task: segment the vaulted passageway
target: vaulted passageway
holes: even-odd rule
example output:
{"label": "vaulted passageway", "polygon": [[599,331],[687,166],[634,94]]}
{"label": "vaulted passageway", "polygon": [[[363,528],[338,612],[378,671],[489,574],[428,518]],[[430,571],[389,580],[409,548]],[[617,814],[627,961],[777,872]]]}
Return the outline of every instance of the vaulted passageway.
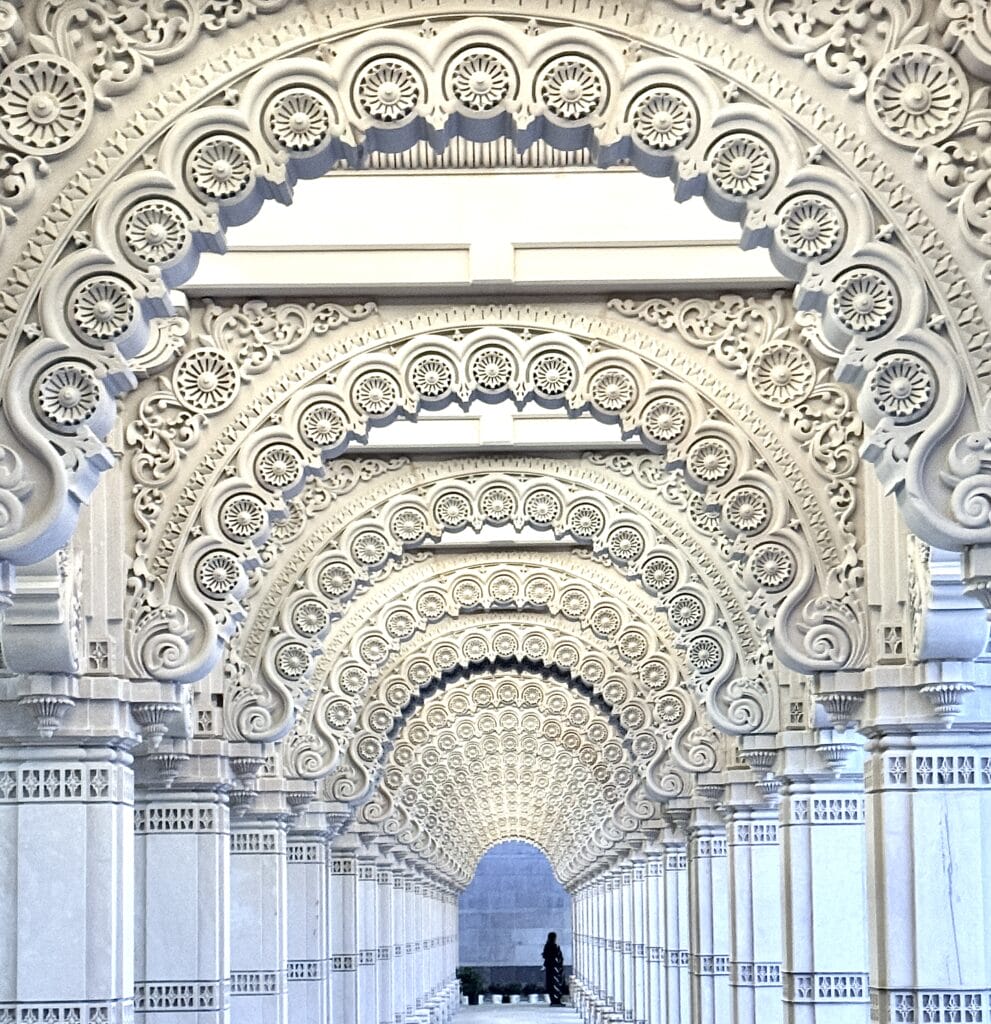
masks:
{"label": "vaulted passageway", "polygon": [[[818,51],[807,19],[791,22],[779,0],[715,13],[683,0],[611,5],[441,1],[428,19],[397,2],[337,11],[293,0],[237,5],[119,4],[0,4],[1,273],[0,576],[5,596],[0,693],[0,1024],[447,1024],[460,1011],[457,901],[488,849],[520,839],[540,847],[573,901],[572,1009],[553,1012],[589,1024],[938,1024],[991,1020],[991,769],[987,602],[991,593],[984,211],[986,108],[984,34],[958,26],[967,5],[906,4],[902,20],[873,7],[870,26],[839,19]],[[546,1015],[511,1006],[465,1012]]]}

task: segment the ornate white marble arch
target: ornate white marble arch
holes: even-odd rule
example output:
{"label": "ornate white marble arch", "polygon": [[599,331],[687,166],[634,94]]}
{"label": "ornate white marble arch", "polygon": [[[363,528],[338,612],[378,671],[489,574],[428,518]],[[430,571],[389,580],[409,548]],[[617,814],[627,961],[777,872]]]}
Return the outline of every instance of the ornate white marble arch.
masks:
{"label": "ornate white marble arch", "polygon": [[[457,18],[364,31],[318,32],[295,52],[321,54],[265,63],[227,79],[223,104],[210,90],[155,128],[143,121],[139,170],[123,137],[114,167],[98,171],[99,189],[69,194],[47,228],[56,236],[31,258],[46,265],[43,280],[21,270],[12,337],[34,316],[40,336],[9,364],[5,404],[6,516],[2,552],[11,562],[36,562],[67,540],[77,509],[112,460],[102,441],[113,419],[113,399],[134,385],[127,362],[146,346],[148,317],[166,309],[165,290],[189,276],[198,249],[218,243],[223,225],[246,220],[266,197],[288,199],[295,176],[320,174],[337,159],[355,162],[368,153],[405,151],[422,141],[440,151],[456,136],[479,140],[508,137],[516,147],[587,148],[603,166],[627,159],[648,173],[674,176],[681,196],[700,194],[722,216],[745,221],[746,243],[768,245],[781,268],[800,282],[799,302],[822,311],[824,334],[840,357],[838,374],[862,390],[861,411],[872,434],[866,450],[914,531],[946,548],[981,544],[990,531],[985,481],[984,406],[964,332],[981,317],[954,315],[948,304],[962,293],[959,281],[943,289],[902,223],[893,229],[877,210],[880,189],[865,186],[856,160],[823,131],[832,124],[823,108],[771,100],[755,88],[741,94],[739,76],[693,56],[698,34],[677,33],[680,55],[625,25],[626,40],[582,27],[573,15],[567,28],[542,9],[543,20]],[[40,15],[57,53],[18,58],[3,72],[13,98],[5,140],[23,155],[11,181],[19,211],[27,211],[42,158],[75,147],[89,127],[94,102],[131,89],[156,56],[122,29],[115,38],[130,58],[110,71],[95,71],[96,90],[63,53],[81,42],[56,14]],[[871,115],[894,144],[942,143],[964,125],[969,88],[965,71],[947,54],[911,42],[895,31],[866,82],[860,54],[833,77],[869,90]],[[952,146],[932,155],[939,187],[950,189]],[[197,28],[187,24],[180,49],[164,48],[170,59],[192,50]],[[964,50],[970,70],[983,68],[969,36]],[[966,190],[960,205],[973,217],[980,204]],[[24,33],[12,11],[11,53]],[[60,84],[56,95],[44,92],[45,75]],[[931,68],[939,88],[918,84]],[[764,25],[774,43],[782,22]],[[85,210],[85,230],[75,212],[77,198]],[[947,31],[964,39],[951,18]]]}

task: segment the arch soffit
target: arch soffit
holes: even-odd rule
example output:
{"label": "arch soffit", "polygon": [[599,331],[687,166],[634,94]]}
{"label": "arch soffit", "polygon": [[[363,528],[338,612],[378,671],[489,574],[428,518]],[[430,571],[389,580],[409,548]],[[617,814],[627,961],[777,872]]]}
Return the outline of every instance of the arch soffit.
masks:
{"label": "arch soffit", "polygon": [[[714,83],[690,63],[654,58],[624,66],[599,38],[587,34],[593,92],[610,97],[604,113],[629,119],[617,139],[599,153],[606,162],[625,155],[652,173],[676,173],[683,195],[701,191],[719,214],[747,218],[750,241],[767,244],[795,277],[804,273],[801,301],[823,309],[826,334],[843,351],[839,373],[864,389],[860,408],[873,434],[867,450],[886,485],[898,491],[909,526],[947,548],[986,540],[989,504],[981,470],[988,441],[975,428],[978,410],[966,402],[966,380],[945,364],[946,344],[933,330],[924,283],[898,238],[876,234],[866,203],[849,210],[852,192],[827,166],[803,164],[803,144],[794,127],[769,110],[723,101]],[[112,398],[134,384],[118,358],[142,349],[146,316],[163,308],[154,259],[128,265],[118,240],[95,230],[93,246],[67,256],[49,276],[40,309],[42,334],[54,338],[30,345],[9,373],[5,424],[10,428],[3,555],[24,563],[40,558],[71,534],[77,502],[84,499],[111,461],[99,440],[112,422]],[[365,97],[356,50],[338,54],[334,70],[318,62],[271,65],[254,78],[233,107],[191,112],[174,123],[158,158],[183,185],[161,200],[208,211],[199,239],[183,240],[190,250],[216,233],[209,202],[218,202],[225,223],[244,218],[296,173],[319,173],[330,157],[346,151],[345,135],[331,131],[339,113],[335,102],[366,104],[354,122],[368,145],[404,148],[429,126],[416,109],[418,68],[412,67],[413,107],[393,121]],[[549,85],[533,81],[543,107],[530,124],[554,146],[592,140],[601,104],[570,118]],[[682,99],[689,84],[688,133],[673,142],[636,128],[636,109],[613,104],[612,97],[643,103]],[[278,128],[271,110],[266,130],[260,119],[288,86],[317,96],[309,128],[319,134],[312,146],[293,128]],[[837,229],[844,237],[835,252],[794,242],[795,210],[811,200],[826,219],[833,248]],[[455,32],[482,28],[465,20],[416,40],[400,33],[391,41],[393,62],[430,49],[442,50]],[[555,44],[555,29],[506,41],[507,26],[492,23],[505,47],[546,57]],[[457,129],[506,130],[506,117],[492,110],[458,110]],[[104,210],[145,186],[172,191],[162,178],[135,177],[103,198]],[[353,71],[355,92],[337,95],[337,78]],[[190,269],[190,259],[172,257],[176,284]],[[208,122],[221,136],[199,136]],[[218,160],[224,163],[224,182],[216,182]],[[933,359],[942,367],[938,384],[932,371]],[[526,71],[549,74],[550,65]],[[27,488],[29,477],[46,485]]]}
{"label": "arch soffit", "polygon": [[[685,643],[687,658],[694,671],[707,678],[699,688],[722,694],[723,684],[731,685],[732,673],[751,674],[765,659],[763,642],[751,633],[753,624],[736,581],[726,581],[724,568],[705,555],[699,556],[691,538],[675,529],[672,545],[657,550],[651,536],[665,512],[648,504],[639,520],[619,517],[626,530],[639,530],[637,568],[628,575],[638,575]],[[322,535],[318,543],[301,548],[297,564],[289,558],[282,573],[290,599],[280,611],[252,624],[252,634],[266,640],[257,646],[257,661],[249,665],[229,658],[234,688],[239,674],[252,681],[245,689],[249,703],[242,705],[236,695],[231,704],[235,729],[250,740],[275,736],[289,728],[293,713],[293,691],[312,676],[315,660],[310,652],[320,647],[322,634],[331,629],[330,600],[351,593],[357,574],[350,562],[342,575],[339,554],[322,552]],[[515,460],[507,462],[501,480],[528,479],[557,506],[554,518],[559,520],[567,507],[589,503],[588,495],[599,495],[602,510],[619,505],[636,509],[637,499],[620,483],[594,468],[562,467],[558,460]],[[375,542],[383,559],[389,546],[386,531],[344,508],[340,519],[347,523],[352,545]],[[450,468],[446,463],[432,463],[411,469],[412,480],[404,489],[411,494],[423,494],[426,473],[435,481],[430,490],[444,495]],[[476,606],[484,598],[483,584],[470,576],[460,589],[456,580],[450,598],[465,610]],[[453,465],[468,477],[478,480],[479,468],[492,468],[491,460],[458,460]],[[599,631],[622,628],[622,613],[611,604],[604,613],[610,620]],[[470,488],[451,491],[469,513],[473,498]],[[525,583],[506,572],[505,585],[518,593],[525,591]],[[348,689],[361,690],[365,672],[358,663],[353,668],[361,683]],[[259,696],[254,681],[263,677],[268,684],[265,694]],[[613,559],[621,573],[624,559]],[[389,509],[403,504],[396,498]],[[708,588],[694,581],[709,580]],[[596,512],[606,524],[606,513]],[[577,483],[579,499],[572,497]]]}
{"label": "arch soffit", "polygon": [[[579,837],[604,818],[624,823],[615,831],[632,831],[640,823],[615,812],[638,787],[637,778],[614,723],[581,694],[556,688],[548,691],[515,673],[485,672],[457,682],[428,696],[401,724],[377,793],[362,815],[363,819],[396,831],[416,849],[424,838],[432,850],[460,851],[490,842],[492,828],[504,824],[506,804],[542,809],[543,813],[517,814],[513,826],[545,822],[549,854],[557,860],[561,849],[575,849]],[[538,786],[519,775],[539,767],[538,756],[544,757],[545,766],[568,761],[568,787]],[[509,779],[503,765],[500,786],[490,785],[493,770],[488,762],[502,754],[518,766]],[[465,842],[466,824],[475,823],[479,838],[473,844]],[[497,796],[500,807],[487,808],[479,795]],[[448,836],[452,823],[459,836]],[[538,751],[540,741],[548,750]]]}
{"label": "arch soffit", "polygon": [[[663,677],[663,664],[656,658],[646,665],[654,689],[640,687],[622,663],[612,659],[600,641],[573,627],[563,630],[547,624],[545,617],[530,615],[523,621],[500,614],[479,616],[479,623],[436,630],[382,674],[374,691],[363,704],[357,726],[347,739],[342,760],[324,786],[336,801],[358,801],[367,798],[396,724],[412,703],[465,673],[503,671],[510,662],[529,672],[540,670],[552,681],[558,680],[585,692],[617,719],[651,796],[660,801],[683,795],[690,787],[690,776],[719,770],[723,763],[723,745],[714,728],[702,696]],[[771,693],[750,693],[727,710],[717,708],[716,722],[726,732],[741,731],[743,718],[760,718],[760,727],[773,733],[776,704]],[[320,749],[312,746],[313,725],[307,734],[288,738],[284,758],[287,767],[309,775]],[[340,701],[329,701],[327,707],[332,708]]]}

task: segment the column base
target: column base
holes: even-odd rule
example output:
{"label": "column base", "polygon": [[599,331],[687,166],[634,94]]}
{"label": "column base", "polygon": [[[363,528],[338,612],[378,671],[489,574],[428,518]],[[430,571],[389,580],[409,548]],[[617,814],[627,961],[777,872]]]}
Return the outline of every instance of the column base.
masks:
{"label": "column base", "polygon": [[904,989],[900,990],[870,989],[870,1016],[872,1024],[955,1024],[962,1021],[987,1021],[991,1016],[991,988],[952,990]]}

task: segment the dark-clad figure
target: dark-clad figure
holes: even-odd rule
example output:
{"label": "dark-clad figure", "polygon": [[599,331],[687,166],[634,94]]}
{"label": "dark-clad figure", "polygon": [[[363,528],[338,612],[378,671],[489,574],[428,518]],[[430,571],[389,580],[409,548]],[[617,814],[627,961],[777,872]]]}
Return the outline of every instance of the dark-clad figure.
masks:
{"label": "dark-clad figure", "polygon": [[551,1005],[562,1005],[562,999],[565,989],[565,979],[563,953],[556,940],[556,932],[550,932],[542,952],[545,972],[545,985],[550,998]]}

